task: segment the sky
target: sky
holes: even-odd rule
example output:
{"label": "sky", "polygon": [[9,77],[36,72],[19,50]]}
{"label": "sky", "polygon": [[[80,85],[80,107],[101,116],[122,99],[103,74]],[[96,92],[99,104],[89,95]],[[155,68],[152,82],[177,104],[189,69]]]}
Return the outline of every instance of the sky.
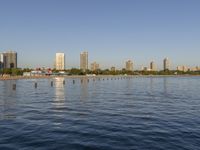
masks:
{"label": "sky", "polygon": [[139,69],[143,66],[149,66],[150,61],[154,60],[160,70],[163,65],[163,59],[166,57],[170,58],[172,69],[179,65],[195,66],[200,65],[200,8],[200,0],[16,0],[0,0],[0,53],[10,49],[18,53],[18,66],[23,68],[27,67],[31,68],[40,67],[53,67],[56,52],[63,52],[66,56],[66,67],[70,68],[74,67],[79,68],[80,58],[80,52],[88,50],[90,63],[95,61],[99,63],[101,68],[109,68],[112,66],[119,68],[125,67],[125,61],[129,59],[133,60],[135,69]]}

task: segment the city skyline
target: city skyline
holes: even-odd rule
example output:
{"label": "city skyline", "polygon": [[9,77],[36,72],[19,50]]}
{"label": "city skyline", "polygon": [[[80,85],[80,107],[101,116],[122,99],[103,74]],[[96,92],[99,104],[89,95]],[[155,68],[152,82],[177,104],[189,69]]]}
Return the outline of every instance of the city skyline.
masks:
{"label": "city skyline", "polygon": [[159,62],[157,68],[159,69],[163,68],[161,62],[165,57],[169,57],[172,62],[171,67],[175,70],[177,66],[185,65],[192,67],[200,64],[198,56],[200,55],[199,37],[200,33],[199,27],[200,23],[199,17],[200,11],[198,7],[200,2],[195,0],[187,1],[172,0],[166,1],[153,0],[135,1],[127,0],[127,2],[110,0],[94,1],[90,0],[80,1],[67,1],[61,0],[58,2],[44,0],[42,2],[38,0],[28,2],[24,0],[17,1],[11,0],[7,1],[2,1],[0,7],[0,15],[2,23],[0,25],[0,52],[9,49],[13,49],[19,53],[19,57],[18,66],[23,68],[49,67],[53,67],[52,60],[55,56],[53,55],[59,50],[68,55],[67,64],[67,68],[79,67],[79,59],[77,56],[85,49],[90,52],[89,58],[91,62],[98,61],[102,68],[109,68],[114,65],[117,68],[123,68],[124,62],[128,59],[134,60],[135,64],[135,69],[139,69],[142,66],[149,66],[149,62],[152,60]]}
{"label": "city skyline", "polygon": [[[195,65],[190,67],[186,64],[176,65],[175,69],[171,67],[171,62],[169,58],[167,57],[165,57],[162,61],[162,63],[153,61],[150,61],[149,67],[147,66],[143,66],[140,68],[139,69],[134,65],[133,60],[128,59],[124,61],[122,61],[126,64],[120,68],[116,68],[115,66],[110,65],[110,70],[118,70],[125,69],[129,71],[139,70],[150,71],[172,70],[182,71],[185,72],[189,70],[194,71],[199,70],[200,65]],[[93,61],[93,62],[88,59],[88,55],[89,55],[87,51],[82,51],[80,54],[80,65],[76,67],[70,67],[66,65],[65,57],[65,53],[63,53],[57,52],[54,60],[53,67],[45,67],[48,68],[50,68],[58,70],[62,70],[75,68],[83,70],[84,72],[89,69],[90,70],[94,71],[98,69],[109,69],[109,68],[100,68],[100,64],[95,61]],[[18,62],[17,56],[17,52],[10,50],[6,50],[8,51],[0,52],[0,69],[5,68],[17,68]],[[160,64],[164,65],[162,66],[164,67],[158,68],[156,67]],[[45,68],[44,66],[41,65],[41,66],[37,68]],[[10,60],[11,62],[9,65]],[[12,66],[10,66],[11,64],[12,63]],[[90,62],[90,67],[89,65]],[[30,68],[33,69],[35,68]]]}

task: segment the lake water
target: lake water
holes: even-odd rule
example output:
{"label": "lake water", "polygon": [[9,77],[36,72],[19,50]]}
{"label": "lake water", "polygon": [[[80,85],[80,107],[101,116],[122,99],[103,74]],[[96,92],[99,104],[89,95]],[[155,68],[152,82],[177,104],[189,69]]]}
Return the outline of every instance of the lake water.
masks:
{"label": "lake water", "polygon": [[[89,82],[85,79],[82,84],[80,79],[75,79],[75,84],[72,83],[73,79],[65,79],[67,84],[63,85],[64,78],[46,79],[15,80],[9,81],[0,81],[0,150],[14,149],[32,150],[30,149],[45,150],[57,149],[82,150],[151,150],[195,150],[200,149],[200,77],[135,77],[130,79],[102,79],[93,81],[91,78]],[[38,82],[38,88],[34,89],[34,82]],[[16,84],[16,90],[12,90],[12,84]],[[55,84],[51,88],[51,80]]]}

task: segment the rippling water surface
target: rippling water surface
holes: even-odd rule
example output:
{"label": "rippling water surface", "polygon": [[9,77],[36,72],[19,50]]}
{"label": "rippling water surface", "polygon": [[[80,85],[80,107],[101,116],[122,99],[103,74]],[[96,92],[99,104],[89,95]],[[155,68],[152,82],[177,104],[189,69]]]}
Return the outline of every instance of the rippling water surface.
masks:
{"label": "rippling water surface", "polygon": [[[82,84],[80,79],[75,79],[75,84],[73,84],[72,79],[65,79],[67,84],[63,85],[64,78],[46,79],[15,80],[9,81],[0,81],[0,149],[22,149],[26,150],[35,149],[63,149],[108,150],[127,150],[131,149],[146,150],[162,149],[171,150],[181,150],[188,149],[195,150],[200,149],[200,77],[136,77],[129,79],[119,79],[107,80],[107,78],[99,80],[84,80]],[[12,84],[16,83],[17,87],[15,91],[12,90]],[[34,82],[38,82],[38,88],[34,89]],[[51,87],[52,79],[55,84]]]}

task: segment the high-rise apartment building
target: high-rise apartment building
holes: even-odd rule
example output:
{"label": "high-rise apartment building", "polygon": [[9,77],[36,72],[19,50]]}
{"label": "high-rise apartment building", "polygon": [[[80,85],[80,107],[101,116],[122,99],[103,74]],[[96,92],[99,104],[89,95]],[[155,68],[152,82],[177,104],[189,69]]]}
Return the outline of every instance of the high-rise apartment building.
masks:
{"label": "high-rise apartment building", "polygon": [[156,65],[154,61],[153,61],[151,62],[150,63],[150,71],[156,71],[157,70]]}
{"label": "high-rise apartment building", "polygon": [[1,60],[3,63],[3,68],[9,68],[7,69],[17,68],[17,53],[13,51],[8,51],[1,54]]}
{"label": "high-rise apartment building", "polygon": [[4,67],[4,57],[3,53],[0,53],[0,69],[3,69]]}
{"label": "high-rise apartment building", "polygon": [[99,69],[99,64],[96,63],[96,62],[92,62],[94,63],[91,63],[91,71],[95,71]]}
{"label": "high-rise apartment building", "polygon": [[126,61],[126,70],[129,71],[133,71],[133,62],[131,60],[127,60],[129,61]]}
{"label": "high-rise apartment building", "polygon": [[84,71],[86,71],[88,68],[88,52],[82,52],[80,55],[80,69]]}
{"label": "high-rise apartment building", "polygon": [[163,69],[166,70],[170,70],[170,62],[168,58],[165,58],[163,61]]}
{"label": "high-rise apartment building", "polygon": [[56,53],[56,57],[55,66],[56,70],[65,70],[65,54],[63,53]]}

